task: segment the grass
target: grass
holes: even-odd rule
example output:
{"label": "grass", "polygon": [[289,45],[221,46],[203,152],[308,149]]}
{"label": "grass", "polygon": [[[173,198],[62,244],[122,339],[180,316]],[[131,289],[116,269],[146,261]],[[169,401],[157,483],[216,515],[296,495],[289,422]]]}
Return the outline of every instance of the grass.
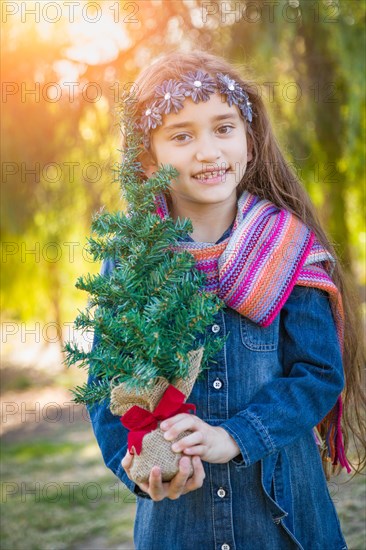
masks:
{"label": "grass", "polygon": [[[57,438],[50,441],[50,436],[13,442],[5,440],[2,444],[1,454],[2,466],[2,489],[1,542],[0,546],[2,550],[52,550],[91,548],[133,548],[132,537],[135,508],[135,498],[103,464],[99,449],[93,438],[90,426],[84,422],[79,422],[61,433],[57,428]],[[99,546],[93,546],[93,542],[85,543],[88,539],[95,542],[99,540]]]}
{"label": "grass", "polygon": [[330,481],[330,492],[338,513],[345,538],[350,550],[362,550],[366,548],[366,478],[364,474],[355,476],[351,481],[348,481],[348,475],[343,473]]}

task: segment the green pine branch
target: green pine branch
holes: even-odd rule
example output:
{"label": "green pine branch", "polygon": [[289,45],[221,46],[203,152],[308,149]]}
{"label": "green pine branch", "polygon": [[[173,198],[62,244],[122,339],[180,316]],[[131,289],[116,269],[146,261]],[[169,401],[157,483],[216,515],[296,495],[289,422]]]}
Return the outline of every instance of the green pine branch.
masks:
{"label": "green pine branch", "polygon": [[199,347],[197,338],[203,335],[205,348],[201,370],[208,368],[223,345],[225,339],[205,336],[206,327],[214,322],[214,316],[225,305],[215,294],[204,291],[205,274],[196,269],[194,257],[186,251],[172,250],[179,239],[193,230],[190,219],[162,219],[156,214],[154,200],[157,194],[168,190],[171,180],[179,174],[171,165],[161,166],[153,177],[144,182],[140,163],[136,160],[141,149],[141,135],[133,123],[132,104],[125,100],[120,109],[127,146],[121,163],[115,168],[128,211],[113,213],[101,211],[92,220],[92,234],[88,240],[89,251],[95,261],[114,258],[117,266],[109,276],[87,274],[78,278],[75,286],[89,295],[88,307],[79,313],[73,325],[81,331],[94,331],[97,336],[97,344],[89,352],[79,348],[76,343],[67,342],[64,348],[67,366],[87,367],[90,375],[98,381],[74,389],[75,402],[89,404],[108,398],[111,386],[123,382],[131,389],[144,388],[159,375],[171,382],[178,377],[187,377],[189,368],[188,352]]}
{"label": "green pine branch", "polygon": [[110,384],[108,380],[104,380],[97,382],[93,382],[89,385],[85,383],[83,386],[76,386],[75,389],[70,390],[74,396],[73,401],[76,403],[91,406],[96,402],[100,402],[105,400],[110,397]]}

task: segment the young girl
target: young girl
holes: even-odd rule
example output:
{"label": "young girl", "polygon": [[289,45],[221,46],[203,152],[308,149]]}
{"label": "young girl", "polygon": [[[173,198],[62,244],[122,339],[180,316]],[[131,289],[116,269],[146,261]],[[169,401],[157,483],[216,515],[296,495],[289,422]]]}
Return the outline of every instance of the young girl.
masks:
{"label": "young girl", "polygon": [[[127,449],[127,432],[117,416],[111,414],[107,404],[97,405],[89,410],[97,440],[107,466],[138,497],[133,539],[137,550],[191,550],[324,549],[339,550],[347,548],[326,482],[330,470],[337,474],[343,466],[350,471],[345,453],[347,429],[342,440],[341,423],[361,440],[362,426],[351,424],[350,406],[357,416],[362,396],[360,381],[362,356],[355,339],[355,310],[335,253],[323,231],[308,196],[286,163],[274,136],[256,84],[245,80],[226,60],[204,52],[173,53],[163,56],[141,73],[136,83],[136,120],[145,135],[140,159],[148,178],[163,164],[171,164],[180,172],[167,192],[156,198],[158,215],[192,219],[193,232],[178,244],[194,255],[197,267],[207,273],[207,288],[225,300],[225,308],[217,314],[216,322],[206,330],[213,336],[230,335],[202,380],[197,380],[188,401],[197,405],[197,414],[178,414],[160,425],[169,441],[187,429],[192,432],[172,448],[183,453],[178,474],[168,483],[162,483],[159,466],[152,469],[148,483],[135,484],[128,476],[133,457]],[[105,261],[101,272],[108,276],[116,262]],[[191,459],[195,474],[187,478]]]}

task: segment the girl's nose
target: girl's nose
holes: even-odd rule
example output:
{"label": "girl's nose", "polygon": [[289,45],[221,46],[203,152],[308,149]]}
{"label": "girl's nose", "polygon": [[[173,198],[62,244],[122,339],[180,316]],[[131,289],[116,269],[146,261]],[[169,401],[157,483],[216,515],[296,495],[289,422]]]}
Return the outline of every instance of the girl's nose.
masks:
{"label": "girl's nose", "polygon": [[198,162],[215,162],[221,156],[221,152],[217,146],[214,139],[209,138],[211,137],[207,137],[200,140],[197,145],[196,157]]}

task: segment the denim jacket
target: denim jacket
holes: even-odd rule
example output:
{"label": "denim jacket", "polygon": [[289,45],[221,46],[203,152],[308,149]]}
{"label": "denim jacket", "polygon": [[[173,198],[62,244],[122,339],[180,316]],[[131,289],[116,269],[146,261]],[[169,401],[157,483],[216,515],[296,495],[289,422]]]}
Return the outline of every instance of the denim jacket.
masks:
{"label": "denim jacket", "polygon": [[[127,432],[117,416],[112,415],[106,402],[89,408],[93,429],[106,465],[137,497],[134,540],[136,550],[264,550],[347,550],[335,508],[329,493],[322,467],[320,455],[312,430],[333,406],[344,386],[343,368],[336,330],[327,293],[319,289],[295,286],[280,313],[269,327],[261,327],[228,306],[216,314],[215,322],[205,330],[214,337],[229,334],[227,341],[202,379],[196,381],[188,401],[197,405],[196,415],[212,426],[221,426],[233,437],[240,449],[240,454],[225,464],[202,463],[206,474],[202,487],[175,500],[165,499],[156,503],[128,478],[120,463],[127,451]],[[105,261],[101,272],[107,276],[115,266],[114,261]],[[230,227],[217,242],[229,236]]]}

